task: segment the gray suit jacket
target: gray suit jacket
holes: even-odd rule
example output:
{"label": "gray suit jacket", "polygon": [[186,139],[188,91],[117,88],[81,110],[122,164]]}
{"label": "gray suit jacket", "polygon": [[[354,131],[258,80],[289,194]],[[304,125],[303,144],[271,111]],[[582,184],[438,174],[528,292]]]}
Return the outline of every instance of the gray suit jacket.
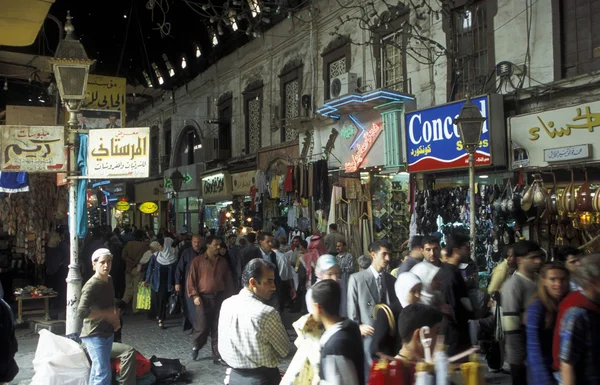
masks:
{"label": "gray suit jacket", "polygon": [[[347,304],[348,318],[360,324],[364,324],[374,326],[374,306],[379,303],[379,297],[376,280],[370,268],[357,273],[352,274],[349,279],[347,298]],[[395,278],[385,271],[383,274],[386,291],[386,305],[395,305],[398,301],[394,288],[395,282]]]}

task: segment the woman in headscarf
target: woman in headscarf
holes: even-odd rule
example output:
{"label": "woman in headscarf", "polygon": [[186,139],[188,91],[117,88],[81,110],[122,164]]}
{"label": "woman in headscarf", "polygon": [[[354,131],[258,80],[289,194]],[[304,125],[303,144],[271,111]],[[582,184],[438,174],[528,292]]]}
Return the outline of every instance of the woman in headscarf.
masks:
{"label": "woman in headscarf", "polygon": [[[295,343],[298,348],[280,384],[291,385],[316,385],[320,383],[319,372],[320,354],[321,348],[320,343],[320,339],[324,331],[323,325],[315,320],[310,313],[305,315],[292,324],[298,336]],[[326,254],[319,257],[315,264],[315,272],[317,282],[328,279],[339,281],[341,276],[340,268],[335,257],[329,254]],[[306,302],[308,310],[312,309],[312,289],[308,289],[306,296]],[[347,294],[342,292],[342,302]]]}
{"label": "woman in headscarf", "polygon": [[151,258],[146,273],[145,285],[151,284],[153,295],[153,302],[155,303],[158,321],[158,325],[161,329],[165,328],[163,323],[166,317],[166,313],[169,296],[173,289],[174,281],[174,274],[178,258],[176,251],[172,248],[173,238],[161,238],[157,240],[156,251]]}
{"label": "woman in headscarf", "polygon": [[374,309],[374,320],[375,318],[374,332],[370,348],[371,357],[379,360],[378,353],[382,353],[389,356],[396,356],[400,350],[401,346],[401,338],[397,335],[398,325],[397,320],[402,308],[420,302],[422,285],[420,279],[414,274],[407,272],[399,275],[395,284],[395,291],[401,305],[391,306],[380,304],[376,305]]}

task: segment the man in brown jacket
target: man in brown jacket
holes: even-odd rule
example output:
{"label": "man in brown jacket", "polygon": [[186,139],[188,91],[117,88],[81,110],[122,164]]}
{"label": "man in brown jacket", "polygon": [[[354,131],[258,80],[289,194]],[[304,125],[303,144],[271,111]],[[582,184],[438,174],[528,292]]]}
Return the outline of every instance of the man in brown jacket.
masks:
{"label": "man in brown jacket", "polygon": [[144,242],[144,232],[140,230],[136,230],[134,234],[134,240],[127,242],[122,253],[123,260],[125,261],[125,276],[126,288],[122,300],[128,304],[131,304],[132,313],[137,313],[137,297],[138,287],[141,277],[141,268],[140,261],[146,251],[150,250],[149,243]]}

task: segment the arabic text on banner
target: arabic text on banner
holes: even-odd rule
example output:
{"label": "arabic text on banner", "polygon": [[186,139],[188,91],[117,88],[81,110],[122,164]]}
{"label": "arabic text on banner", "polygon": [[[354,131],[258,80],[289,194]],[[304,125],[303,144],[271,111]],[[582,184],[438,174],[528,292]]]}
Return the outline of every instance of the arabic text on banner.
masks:
{"label": "arabic text on banner", "polygon": [[117,110],[121,110],[121,116],[122,126],[126,127],[126,79],[124,78],[95,75],[89,75],[88,79],[88,83],[86,91],[86,99],[83,108],[88,109],[96,109]]}
{"label": "arabic text on banner", "polygon": [[130,128],[90,130],[87,160],[89,178],[94,179],[144,178],[149,176],[150,129],[148,126],[142,128]]}
{"label": "arabic text on banner", "polygon": [[64,131],[64,127],[60,126],[24,126],[8,125],[2,127],[2,133],[0,141],[2,152],[0,156],[0,168],[2,171],[47,172],[55,172],[66,171],[67,165],[65,152]]}

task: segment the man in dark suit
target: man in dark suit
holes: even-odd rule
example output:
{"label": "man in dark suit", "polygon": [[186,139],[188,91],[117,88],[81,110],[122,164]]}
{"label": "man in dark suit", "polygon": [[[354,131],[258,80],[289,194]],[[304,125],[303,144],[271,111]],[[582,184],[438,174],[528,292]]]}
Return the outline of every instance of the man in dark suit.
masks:
{"label": "man in dark suit", "polygon": [[116,114],[110,114],[109,117],[109,124],[106,125],[106,128],[120,128],[120,126],[116,124],[118,117]]}
{"label": "man in dark suit", "polygon": [[280,299],[284,290],[289,290],[292,294],[292,299],[295,298],[295,292],[293,292],[293,280],[282,282],[280,274],[280,271],[282,267],[280,263],[278,263],[276,254],[272,249],[273,235],[269,232],[259,232],[257,239],[258,239],[258,247],[253,247],[250,245],[240,251],[239,259],[243,270],[248,262],[256,258],[260,258],[268,261],[272,263],[277,267],[275,270],[275,281],[276,291],[266,303],[279,311],[282,311],[280,304],[279,297]]}
{"label": "man in dark suit", "polygon": [[375,241],[369,247],[370,256],[372,261],[370,267],[350,276],[348,286],[347,304],[348,314],[348,318],[354,321],[359,325],[363,341],[363,348],[365,356],[365,373],[369,373],[371,362],[372,362],[370,352],[371,339],[374,332],[374,306],[378,304],[385,304],[391,307],[397,307],[399,302],[394,289],[395,282],[395,278],[390,274],[385,271],[390,261],[391,255],[391,246],[383,241]]}

